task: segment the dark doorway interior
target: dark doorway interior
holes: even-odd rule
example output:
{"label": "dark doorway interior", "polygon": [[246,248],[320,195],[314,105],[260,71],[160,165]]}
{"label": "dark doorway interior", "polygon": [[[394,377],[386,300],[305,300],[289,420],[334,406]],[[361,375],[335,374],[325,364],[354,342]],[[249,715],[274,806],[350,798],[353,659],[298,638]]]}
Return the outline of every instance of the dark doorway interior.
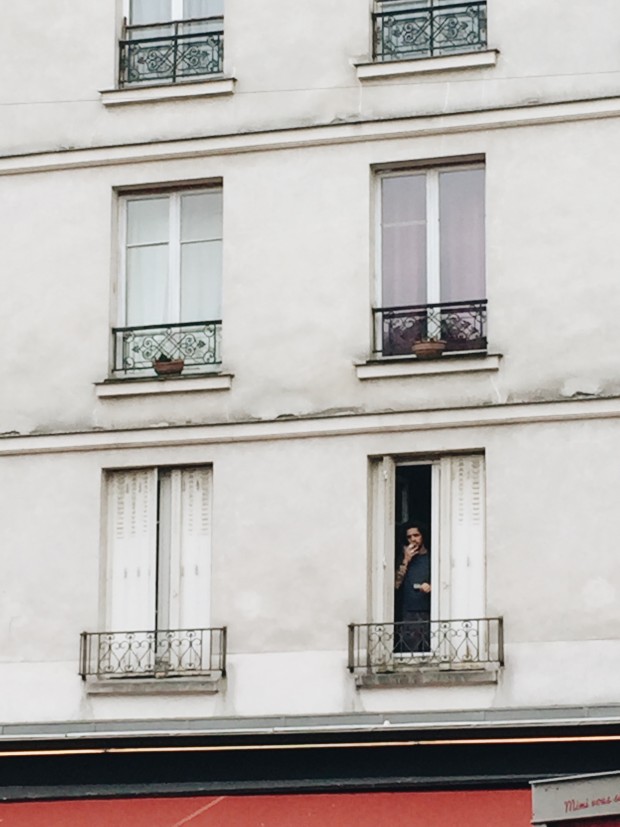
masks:
{"label": "dark doorway interior", "polygon": [[[407,525],[413,521],[421,521],[426,527],[426,534],[425,539],[427,548],[430,552],[432,548],[432,538],[430,533],[431,519],[431,471],[432,467],[430,464],[402,465],[396,467],[396,487],[395,522],[396,526],[395,547],[395,569],[402,559],[403,549],[406,544],[405,537]],[[395,609],[394,621],[399,623],[402,619],[402,601],[400,593],[396,592],[394,605]]]}

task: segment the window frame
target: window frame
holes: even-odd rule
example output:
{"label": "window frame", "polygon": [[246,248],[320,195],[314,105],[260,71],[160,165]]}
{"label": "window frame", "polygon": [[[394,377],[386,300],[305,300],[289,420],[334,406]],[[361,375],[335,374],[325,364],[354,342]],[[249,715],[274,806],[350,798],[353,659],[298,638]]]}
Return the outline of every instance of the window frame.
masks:
{"label": "window frame", "polygon": [[[214,469],[211,463],[201,464],[144,466],[104,469],[102,488],[102,561],[100,573],[102,581],[100,612],[100,628],[109,632],[126,631],[113,629],[113,602],[115,574],[114,565],[113,535],[116,529],[114,507],[114,481],[117,475],[140,473],[152,475],[154,486],[149,507],[154,512],[148,515],[151,536],[148,554],[152,570],[153,590],[147,597],[152,620],[150,629],[155,632],[166,629],[185,628],[176,625],[172,617],[175,610],[178,614],[183,609],[179,595],[176,610],[172,603],[173,582],[179,579],[180,569],[175,572],[172,567],[180,565],[180,535],[174,540],[173,533],[177,532],[182,508],[188,508],[182,504],[182,477],[183,473],[202,472],[208,474],[208,535],[206,540],[203,564],[209,584],[208,591],[201,600],[200,609],[203,616],[200,625],[205,628],[210,626],[212,614],[213,507]],[[173,482],[173,476],[176,472],[178,482]],[[167,584],[169,593],[164,594],[164,589]],[[164,530],[168,538],[161,536]],[[188,607],[193,611],[197,607]]]}
{"label": "window frame", "polygon": [[[441,302],[441,270],[440,253],[441,235],[439,223],[440,206],[439,195],[439,176],[445,172],[480,170],[485,171],[485,193],[486,191],[486,164],[484,160],[474,160],[467,162],[411,165],[397,168],[376,168],[374,172],[375,182],[374,205],[375,248],[374,263],[375,270],[374,289],[374,307],[383,307],[382,299],[384,282],[383,269],[383,206],[382,201],[383,183],[385,179],[402,177],[408,175],[424,174],[426,178],[425,189],[426,219],[426,246],[427,260],[425,284],[427,291],[427,304]],[[485,294],[487,293],[486,276],[486,196],[485,199],[484,253],[485,269]]]}
{"label": "window frame", "polygon": [[[161,23],[163,24],[195,19],[193,18],[186,18],[183,11],[184,5],[184,0],[171,0],[171,15],[169,20],[155,21],[154,25]],[[134,25],[131,18],[132,6],[132,0],[123,0],[123,15],[128,25]],[[220,16],[224,17],[224,0],[222,0],[222,15],[215,15],[216,17]],[[194,18],[198,20],[203,18]]]}
{"label": "window frame", "polygon": [[[169,253],[168,257],[169,275],[167,310],[171,317],[176,311],[177,319],[172,318],[161,324],[172,325],[180,323],[181,307],[181,211],[181,198],[189,194],[198,195],[207,193],[220,192],[222,199],[222,229],[220,238],[211,240],[218,240],[224,244],[223,216],[223,184],[217,183],[170,189],[151,189],[119,192],[118,221],[119,245],[119,258],[117,268],[117,292],[116,327],[127,327],[127,292],[128,210],[127,204],[131,201],[155,200],[163,197],[170,198],[168,210],[168,239]],[[223,264],[219,274],[220,292],[222,287]],[[192,321],[218,321],[198,319]],[[172,227],[173,215],[176,221]],[[220,307],[220,319],[222,315]]]}
{"label": "window frame", "polygon": [[397,549],[395,545],[396,531],[395,509],[396,501],[396,467],[422,465],[431,466],[431,535],[433,540],[431,550],[431,583],[435,585],[431,593],[431,620],[469,619],[453,616],[452,605],[456,589],[462,590],[464,585],[454,584],[453,561],[454,540],[452,522],[456,502],[453,485],[453,475],[460,462],[479,462],[477,470],[477,490],[478,515],[471,514],[472,523],[476,521],[480,532],[480,545],[477,550],[479,570],[478,594],[468,597],[475,609],[470,618],[484,618],[487,610],[486,565],[487,558],[486,541],[486,457],[483,451],[472,450],[438,455],[395,455],[373,456],[369,458],[370,491],[369,526],[369,572],[367,622],[381,624],[395,622],[395,564]]}

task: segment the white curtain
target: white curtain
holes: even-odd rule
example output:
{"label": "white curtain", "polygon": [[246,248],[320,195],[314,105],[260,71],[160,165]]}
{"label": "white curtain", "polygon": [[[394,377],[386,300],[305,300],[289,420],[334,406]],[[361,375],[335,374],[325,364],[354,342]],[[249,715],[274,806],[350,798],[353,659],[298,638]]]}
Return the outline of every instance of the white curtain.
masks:
{"label": "white curtain", "polygon": [[171,0],[131,0],[129,22],[133,25],[148,24],[170,21],[172,11]]}
{"label": "white curtain", "polygon": [[184,0],[184,19],[203,18],[217,16],[223,16],[224,12],[224,0]]}
{"label": "white curtain", "polygon": [[470,169],[441,172],[439,178],[440,249],[440,264],[441,302],[466,301],[485,298],[485,232],[484,169]]}
{"label": "white curtain", "polygon": [[181,275],[180,292],[181,321],[206,321],[219,320],[221,315],[222,249],[222,191],[183,195],[181,201]]}
{"label": "white curtain", "polygon": [[126,294],[126,322],[128,326],[137,325],[160,324],[172,321],[168,316],[169,312],[169,198],[153,198],[151,199],[131,200],[127,202]]}
{"label": "white curtain", "polygon": [[420,173],[387,177],[382,180],[381,195],[382,228],[381,241],[382,307],[390,307],[423,304],[427,302],[427,255],[426,174]]}

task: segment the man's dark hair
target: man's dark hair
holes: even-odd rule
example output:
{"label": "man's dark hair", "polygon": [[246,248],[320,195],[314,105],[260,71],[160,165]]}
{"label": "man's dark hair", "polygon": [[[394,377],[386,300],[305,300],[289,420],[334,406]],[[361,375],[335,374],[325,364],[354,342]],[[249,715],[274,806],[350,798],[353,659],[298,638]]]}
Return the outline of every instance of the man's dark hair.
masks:
{"label": "man's dark hair", "polygon": [[429,530],[427,525],[423,522],[419,520],[414,519],[406,524],[404,528],[404,533],[405,543],[406,545],[406,539],[407,531],[414,528],[418,529],[422,536],[423,545],[427,545],[428,540],[429,536]]}

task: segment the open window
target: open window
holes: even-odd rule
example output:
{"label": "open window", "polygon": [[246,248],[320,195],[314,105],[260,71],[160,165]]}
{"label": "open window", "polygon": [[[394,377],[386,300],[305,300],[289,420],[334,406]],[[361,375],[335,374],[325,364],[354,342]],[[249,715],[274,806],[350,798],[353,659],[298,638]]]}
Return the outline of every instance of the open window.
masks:
{"label": "open window", "polygon": [[382,172],[378,174],[376,257],[377,285],[377,306],[374,311],[375,323],[375,351],[379,356],[428,355],[434,345],[436,355],[457,351],[485,351],[486,343],[485,230],[485,175],[483,165],[473,164]]}
{"label": "open window", "polygon": [[[350,667],[372,674],[424,669],[461,670],[482,670],[501,661],[501,620],[486,617],[485,570],[485,491],[484,456],[475,454],[446,456],[426,459],[388,456],[371,460],[371,512],[370,516],[371,542],[369,593],[369,623],[351,626]],[[412,577],[402,572],[408,529],[413,526],[421,527],[423,549],[418,548],[409,566],[422,562]],[[425,599],[420,599],[420,586],[429,585]]]}
{"label": "open window", "polygon": [[172,469],[151,468],[108,472],[106,479],[106,540],[105,599],[105,631],[83,634],[82,674],[110,678],[204,675],[223,670],[223,630],[210,628],[210,583],[212,474],[209,467]]}

